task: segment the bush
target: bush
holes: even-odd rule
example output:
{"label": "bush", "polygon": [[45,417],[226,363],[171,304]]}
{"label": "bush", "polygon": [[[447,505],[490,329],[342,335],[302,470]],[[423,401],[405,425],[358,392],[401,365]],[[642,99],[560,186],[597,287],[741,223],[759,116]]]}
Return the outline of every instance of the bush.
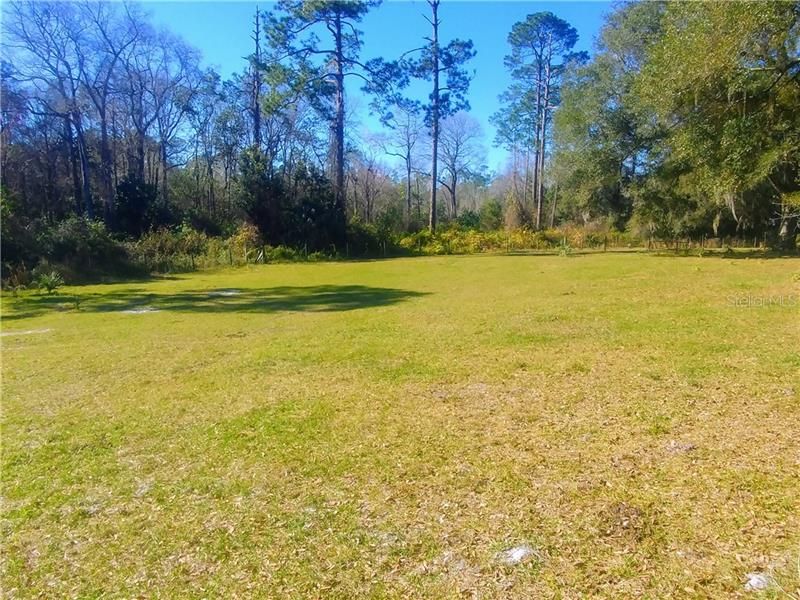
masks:
{"label": "bush", "polygon": [[15,297],[19,291],[27,289],[32,283],[32,273],[22,264],[18,265],[11,265],[3,270],[2,287],[12,292]]}
{"label": "bush", "polygon": [[479,225],[481,230],[486,231],[495,231],[502,228],[504,219],[502,204],[496,200],[489,200],[480,207],[479,214]]}
{"label": "bush", "polygon": [[182,252],[189,256],[191,262],[192,268],[195,268],[195,259],[205,253],[208,245],[208,236],[204,233],[196,230],[187,224],[184,224],[179,231],[179,247]]}
{"label": "bush", "polygon": [[263,244],[259,230],[255,225],[245,222],[238,227],[236,231],[229,239],[230,248],[237,257],[241,257],[245,263],[255,260]]}
{"label": "bush", "polygon": [[382,256],[395,253],[400,249],[392,232],[385,222],[380,222],[377,226],[356,221],[352,221],[347,227],[347,255],[352,256]]}
{"label": "bush", "polygon": [[457,217],[456,222],[459,227],[463,229],[468,229],[476,230],[480,228],[481,218],[477,212],[470,210],[465,210]]}
{"label": "bush", "polygon": [[139,236],[156,226],[168,226],[175,223],[176,219],[169,209],[161,203],[157,203],[157,189],[154,185],[146,183],[135,178],[126,178],[120,182],[117,188],[115,202],[115,214],[113,224],[117,231],[133,236]]}
{"label": "bush", "polygon": [[275,262],[294,261],[301,258],[301,253],[295,249],[287,246],[280,245],[275,247],[266,247],[265,251],[264,262]]}
{"label": "bush", "polygon": [[633,236],[619,232],[610,232],[606,234],[591,234],[578,227],[569,227],[536,231],[524,227],[505,231],[479,231],[471,229],[466,230],[456,226],[448,228],[442,228],[433,236],[426,230],[399,239],[399,246],[408,251],[426,255],[449,254],[466,254],[496,251],[535,250],[557,250],[561,252],[568,246],[568,253],[576,247],[590,246],[595,247],[630,245],[639,241]]}
{"label": "bush", "polygon": [[56,292],[58,288],[64,284],[64,278],[57,270],[51,267],[45,262],[34,270],[35,283],[40,290],[45,290],[48,294],[52,294]]}
{"label": "bush", "polygon": [[187,265],[179,265],[178,259],[181,254],[180,241],[178,234],[167,229],[159,229],[145,234],[128,246],[129,251],[134,261],[149,271],[164,272],[178,270]]}
{"label": "bush", "polygon": [[378,215],[376,222],[376,230],[381,238],[388,239],[395,235],[401,234],[405,232],[405,218],[404,207],[399,204],[393,204],[384,208]]}
{"label": "bush", "polygon": [[112,237],[103,223],[73,216],[66,219],[51,227],[44,228],[37,234],[35,246],[39,259],[58,265],[65,278],[74,281],[86,280],[102,274],[130,274],[131,267],[124,245]]}

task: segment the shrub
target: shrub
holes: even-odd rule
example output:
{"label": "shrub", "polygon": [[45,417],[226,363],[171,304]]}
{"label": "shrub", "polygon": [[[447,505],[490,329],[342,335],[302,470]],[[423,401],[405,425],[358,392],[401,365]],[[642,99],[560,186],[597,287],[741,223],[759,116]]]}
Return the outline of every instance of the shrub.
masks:
{"label": "shrub", "polygon": [[115,200],[115,214],[114,223],[116,230],[137,237],[157,224],[166,225],[174,222],[172,216],[166,208],[157,204],[157,190],[155,186],[134,178],[130,177],[120,181],[117,188]]}
{"label": "shrub", "polygon": [[65,278],[72,281],[89,279],[98,274],[120,273],[129,274],[131,267],[124,245],[112,237],[103,223],[73,216],[62,221],[53,226],[41,229],[36,238],[36,249],[39,259],[58,266]]}
{"label": "shrub", "polygon": [[477,212],[470,210],[465,210],[457,217],[456,222],[459,227],[463,229],[471,229],[475,230],[479,229],[481,222],[481,217]]}
{"label": "shrub", "polygon": [[182,253],[179,235],[167,229],[159,229],[145,234],[129,246],[129,251],[134,260],[140,265],[150,271],[165,272],[185,268],[186,265],[179,264],[178,259]]}
{"label": "shrub", "polygon": [[509,193],[506,202],[506,207],[504,217],[506,229],[513,230],[529,226],[532,221],[530,213],[527,208],[519,200],[515,199],[511,193]]}
{"label": "shrub", "polygon": [[275,247],[266,247],[265,252],[265,262],[275,262],[292,261],[297,260],[301,257],[301,253],[295,249],[287,246],[280,245]]}
{"label": "shrub", "polygon": [[237,257],[241,257],[245,263],[249,262],[257,256],[263,244],[259,230],[256,226],[251,223],[245,222],[240,225],[232,236],[228,240],[232,251]]}
{"label": "shrub", "polygon": [[24,290],[32,283],[32,273],[26,268],[24,264],[10,266],[3,271],[5,276],[2,280],[2,287],[12,292],[15,297],[19,291]]}
{"label": "shrub", "polygon": [[193,269],[195,266],[195,259],[206,251],[208,244],[208,236],[204,233],[196,230],[187,224],[184,224],[179,231],[179,247],[182,252],[189,256]]}
{"label": "shrub", "polygon": [[507,230],[482,231],[466,230],[456,226],[442,229],[432,236],[427,229],[399,239],[399,246],[405,250],[421,254],[462,254],[467,253],[530,250],[556,250],[560,252],[565,244],[572,250],[577,247],[613,247],[638,245],[642,241],[632,234],[615,231],[604,232],[588,232],[578,226],[572,226],[535,231],[526,227]]}
{"label": "shrub", "polygon": [[504,216],[503,215],[503,207],[501,203],[496,200],[489,200],[480,207],[479,214],[479,225],[481,230],[486,231],[495,231],[500,229],[503,225]]}
{"label": "shrub", "polygon": [[378,221],[378,225],[366,224],[359,221],[353,221],[348,224],[347,233],[347,254],[351,256],[379,256],[393,254],[400,248],[387,222]]}
{"label": "shrub", "polygon": [[56,292],[58,288],[64,284],[64,278],[57,270],[51,267],[45,262],[34,270],[35,278],[35,283],[40,290],[45,290],[48,294],[52,294]]}
{"label": "shrub", "polygon": [[376,222],[376,228],[379,236],[387,240],[394,234],[402,234],[405,230],[405,216],[403,206],[399,204],[391,204],[383,209],[378,215]]}

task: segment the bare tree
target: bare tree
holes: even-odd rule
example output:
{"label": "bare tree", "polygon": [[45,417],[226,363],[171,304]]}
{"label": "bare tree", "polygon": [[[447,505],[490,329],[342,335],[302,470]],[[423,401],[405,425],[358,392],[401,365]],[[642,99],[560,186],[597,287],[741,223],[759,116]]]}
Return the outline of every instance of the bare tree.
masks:
{"label": "bare tree", "polygon": [[442,166],[440,182],[448,191],[450,198],[450,211],[453,218],[458,217],[457,185],[460,181],[479,169],[483,162],[485,154],[485,150],[483,146],[483,132],[479,122],[468,114],[464,112],[459,112],[442,121],[442,126],[440,136],[440,155]]}
{"label": "bare tree", "polygon": [[[114,204],[113,159],[112,150],[109,138],[109,111],[111,99],[114,92],[113,79],[122,53],[137,41],[138,29],[128,27],[118,18],[112,4],[83,2],[79,7],[80,15],[87,25],[87,31],[91,32],[86,41],[78,38],[74,39],[80,67],[80,75],[84,88],[96,111],[100,130],[100,166],[101,194],[106,222],[111,222]],[[131,7],[125,5],[125,10],[131,15]]]}
{"label": "bare tree", "polygon": [[421,108],[416,103],[408,102],[400,102],[394,109],[387,123],[392,133],[382,144],[385,153],[389,156],[400,158],[404,164],[406,177],[405,185],[406,220],[411,221],[412,205],[412,173],[414,169],[415,151],[423,134],[424,123],[421,112]]}
{"label": "bare tree", "polygon": [[68,3],[44,2],[11,2],[3,20],[3,28],[8,40],[3,45],[15,53],[16,76],[30,86],[32,105],[30,109],[34,114],[58,116],[64,120],[64,134],[71,152],[71,161],[74,166],[80,165],[80,184],[75,180],[76,202],[79,198],[79,211],[84,211],[90,218],[94,217],[91,193],[90,168],[86,138],[84,131],[84,119],[87,108],[81,94],[82,82],[81,78],[83,55],[79,48],[87,41],[83,34],[77,7]]}
{"label": "bare tree", "polygon": [[152,81],[153,87],[156,132],[158,136],[160,165],[160,188],[162,200],[165,204],[168,199],[168,184],[167,177],[173,152],[179,150],[174,147],[181,127],[185,124],[192,109],[193,99],[202,83],[202,76],[199,67],[199,54],[176,37],[162,31],[157,38],[160,51],[157,69]]}
{"label": "bare tree", "polygon": [[132,130],[133,144],[128,146],[129,158],[128,157],[129,177],[145,182],[145,162],[148,135],[158,116],[155,97],[156,73],[159,68],[159,58],[164,58],[158,47],[157,34],[149,24],[140,20],[135,15],[128,13],[126,25],[136,32],[137,41],[126,50],[121,57],[123,70],[120,74],[119,88],[126,100],[125,113],[127,124]]}

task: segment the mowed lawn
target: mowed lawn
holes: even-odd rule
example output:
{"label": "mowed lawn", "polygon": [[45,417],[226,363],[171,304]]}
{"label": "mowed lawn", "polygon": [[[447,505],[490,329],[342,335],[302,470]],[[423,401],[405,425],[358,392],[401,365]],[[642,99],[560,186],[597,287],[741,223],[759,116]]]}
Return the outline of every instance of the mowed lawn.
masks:
{"label": "mowed lawn", "polygon": [[[734,597],[752,595],[744,589],[747,573],[764,572],[775,578],[767,597],[800,596],[800,259],[662,257],[628,252],[571,256],[487,256],[419,258],[366,262],[266,265],[131,283],[64,288],[55,296],[3,296],[2,378],[2,585],[5,597],[326,598]],[[504,564],[499,553],[524,544],[534,550],[517,565]]]}

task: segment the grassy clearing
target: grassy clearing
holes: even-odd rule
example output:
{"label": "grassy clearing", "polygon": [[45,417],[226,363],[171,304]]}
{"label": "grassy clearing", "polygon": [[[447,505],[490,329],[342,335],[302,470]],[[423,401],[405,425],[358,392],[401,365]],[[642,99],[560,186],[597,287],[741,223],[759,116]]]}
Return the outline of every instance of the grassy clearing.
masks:
{"label": "grassy clearing", "polygon": [[[755,306],[757,297],[800,294],[800,261],[601,254],[576,256],[480,256],[252,267],[147,282],[67,288],[54,297],[3,298],[3,587],[7,597],[451,597],[478,592],[481,597],[743,596],[746,572],[770,572],[785,591],[800,596],[800,305]],[[519,544],[530,544],[535,555],[515,567],[500,564],[496,553]],[[765,595],[786,597],[775,585]]]}

